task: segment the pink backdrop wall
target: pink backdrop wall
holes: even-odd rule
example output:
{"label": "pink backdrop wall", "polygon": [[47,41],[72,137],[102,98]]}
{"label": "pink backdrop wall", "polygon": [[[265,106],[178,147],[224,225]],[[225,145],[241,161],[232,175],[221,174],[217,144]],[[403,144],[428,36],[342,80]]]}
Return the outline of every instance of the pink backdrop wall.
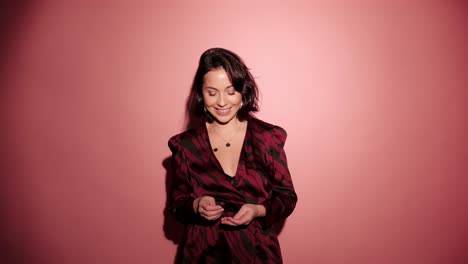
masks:
{"label": "pink backdrop wall", "polygon": [[430,263],[468,264],[467,189],[466,99],[468,35],[468,6],[462,2],[433,1],[429,3],[384,1],[290,1],[286,4],[273,1],[103,1],[9,1],[8,23],[2,25],[1,78],[0,263],[74,264],[89,263],[172,263],[176,252],[177,231],[164,216],[166,197],[166,171],[163,163],[169,156],[166,139],[184,129],[184,106],[199,55],[208,47],[221,46],[238,52],[251,68],[262,91],[261,118],[284,127],[289,134],[286,150],[299,198],[297,209],[289,219],[280,236],[285,263],[359,264]]}

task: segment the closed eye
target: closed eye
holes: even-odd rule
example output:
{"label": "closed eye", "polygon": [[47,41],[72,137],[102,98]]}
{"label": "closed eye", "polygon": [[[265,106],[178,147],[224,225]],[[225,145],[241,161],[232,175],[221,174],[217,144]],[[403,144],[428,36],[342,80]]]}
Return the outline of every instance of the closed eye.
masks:
{"label": "closed eye", "polygon": [[231,89],[227,90],[227,94],[230,95],[235,95],[236,91],[234,88],[229,88]]}

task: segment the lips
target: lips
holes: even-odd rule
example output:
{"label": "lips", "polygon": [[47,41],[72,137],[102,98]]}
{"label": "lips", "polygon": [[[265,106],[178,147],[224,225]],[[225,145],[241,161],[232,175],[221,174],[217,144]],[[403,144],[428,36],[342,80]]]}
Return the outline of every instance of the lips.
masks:
{"label": "lips", "polygon": [[227,115],[229,114],[231,109],[230,108],[224,109],[218,109],[216,108],[215,110],[218,115],[223,116]]}

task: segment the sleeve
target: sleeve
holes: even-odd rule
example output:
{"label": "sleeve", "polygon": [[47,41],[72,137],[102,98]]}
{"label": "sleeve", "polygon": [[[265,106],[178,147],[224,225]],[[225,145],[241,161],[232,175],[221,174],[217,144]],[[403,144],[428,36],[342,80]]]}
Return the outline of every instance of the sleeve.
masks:
{"label": "sleeve", "polygon": [[297,202],[297,196],[295,191],[290,173],[288,168],[286,154],[284,150],[284,146],[287,135],[286,131],[280,127],[275,126],[272,132],[268,132],[266,140],[269,142],[266,157],[268,162],[269,174],[272,188],[271,195],[261,204],[266,208],[265,224],[267,228],[278,222],[286,219],[293,211]]}
{"label": "sleeve", "polygon": [[181,143],[180,136],[173,136],[168,142],[169,147],[172,152],[171,163],[171,178],[172,180],[170,194],[170,207],[177,220],[183,223],[189,223],[194,222],[197,216],[193,209],[193,203],[195,199],[189,171],[186,157]]}

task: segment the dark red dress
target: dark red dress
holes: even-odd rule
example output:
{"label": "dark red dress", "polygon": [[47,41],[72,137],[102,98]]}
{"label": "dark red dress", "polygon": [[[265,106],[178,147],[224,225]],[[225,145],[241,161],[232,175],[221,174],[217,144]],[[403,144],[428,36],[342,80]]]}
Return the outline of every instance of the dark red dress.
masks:
{"label": "dark red dress", "polygon": [[[182,263],[282,263],[281,251],[276,232],[272,225],[277,222],[283,220],[291,214],[295,207],[297,198],[287,164],[286,156],[283,148],[286,138],[286,131],[280,127],[269,124],[255,118],[249,118],[236,176],[232,177],[225,174],[211,147],[206,126],[184,132],[172,137],[169,141],[169,146],[172,152],[173,188],[171,195],[171,207],[178,220],[186,224],[186,235],[182,253]],[[192,205],[195,198],[206,195],[214,197],[217,203],[224,207],[224,215],[232,216],[246,203],[265,205],[267,216],[254,219],[248,226],[234,227],[220,224],[219,220],[209,221],[194,213]]]}

